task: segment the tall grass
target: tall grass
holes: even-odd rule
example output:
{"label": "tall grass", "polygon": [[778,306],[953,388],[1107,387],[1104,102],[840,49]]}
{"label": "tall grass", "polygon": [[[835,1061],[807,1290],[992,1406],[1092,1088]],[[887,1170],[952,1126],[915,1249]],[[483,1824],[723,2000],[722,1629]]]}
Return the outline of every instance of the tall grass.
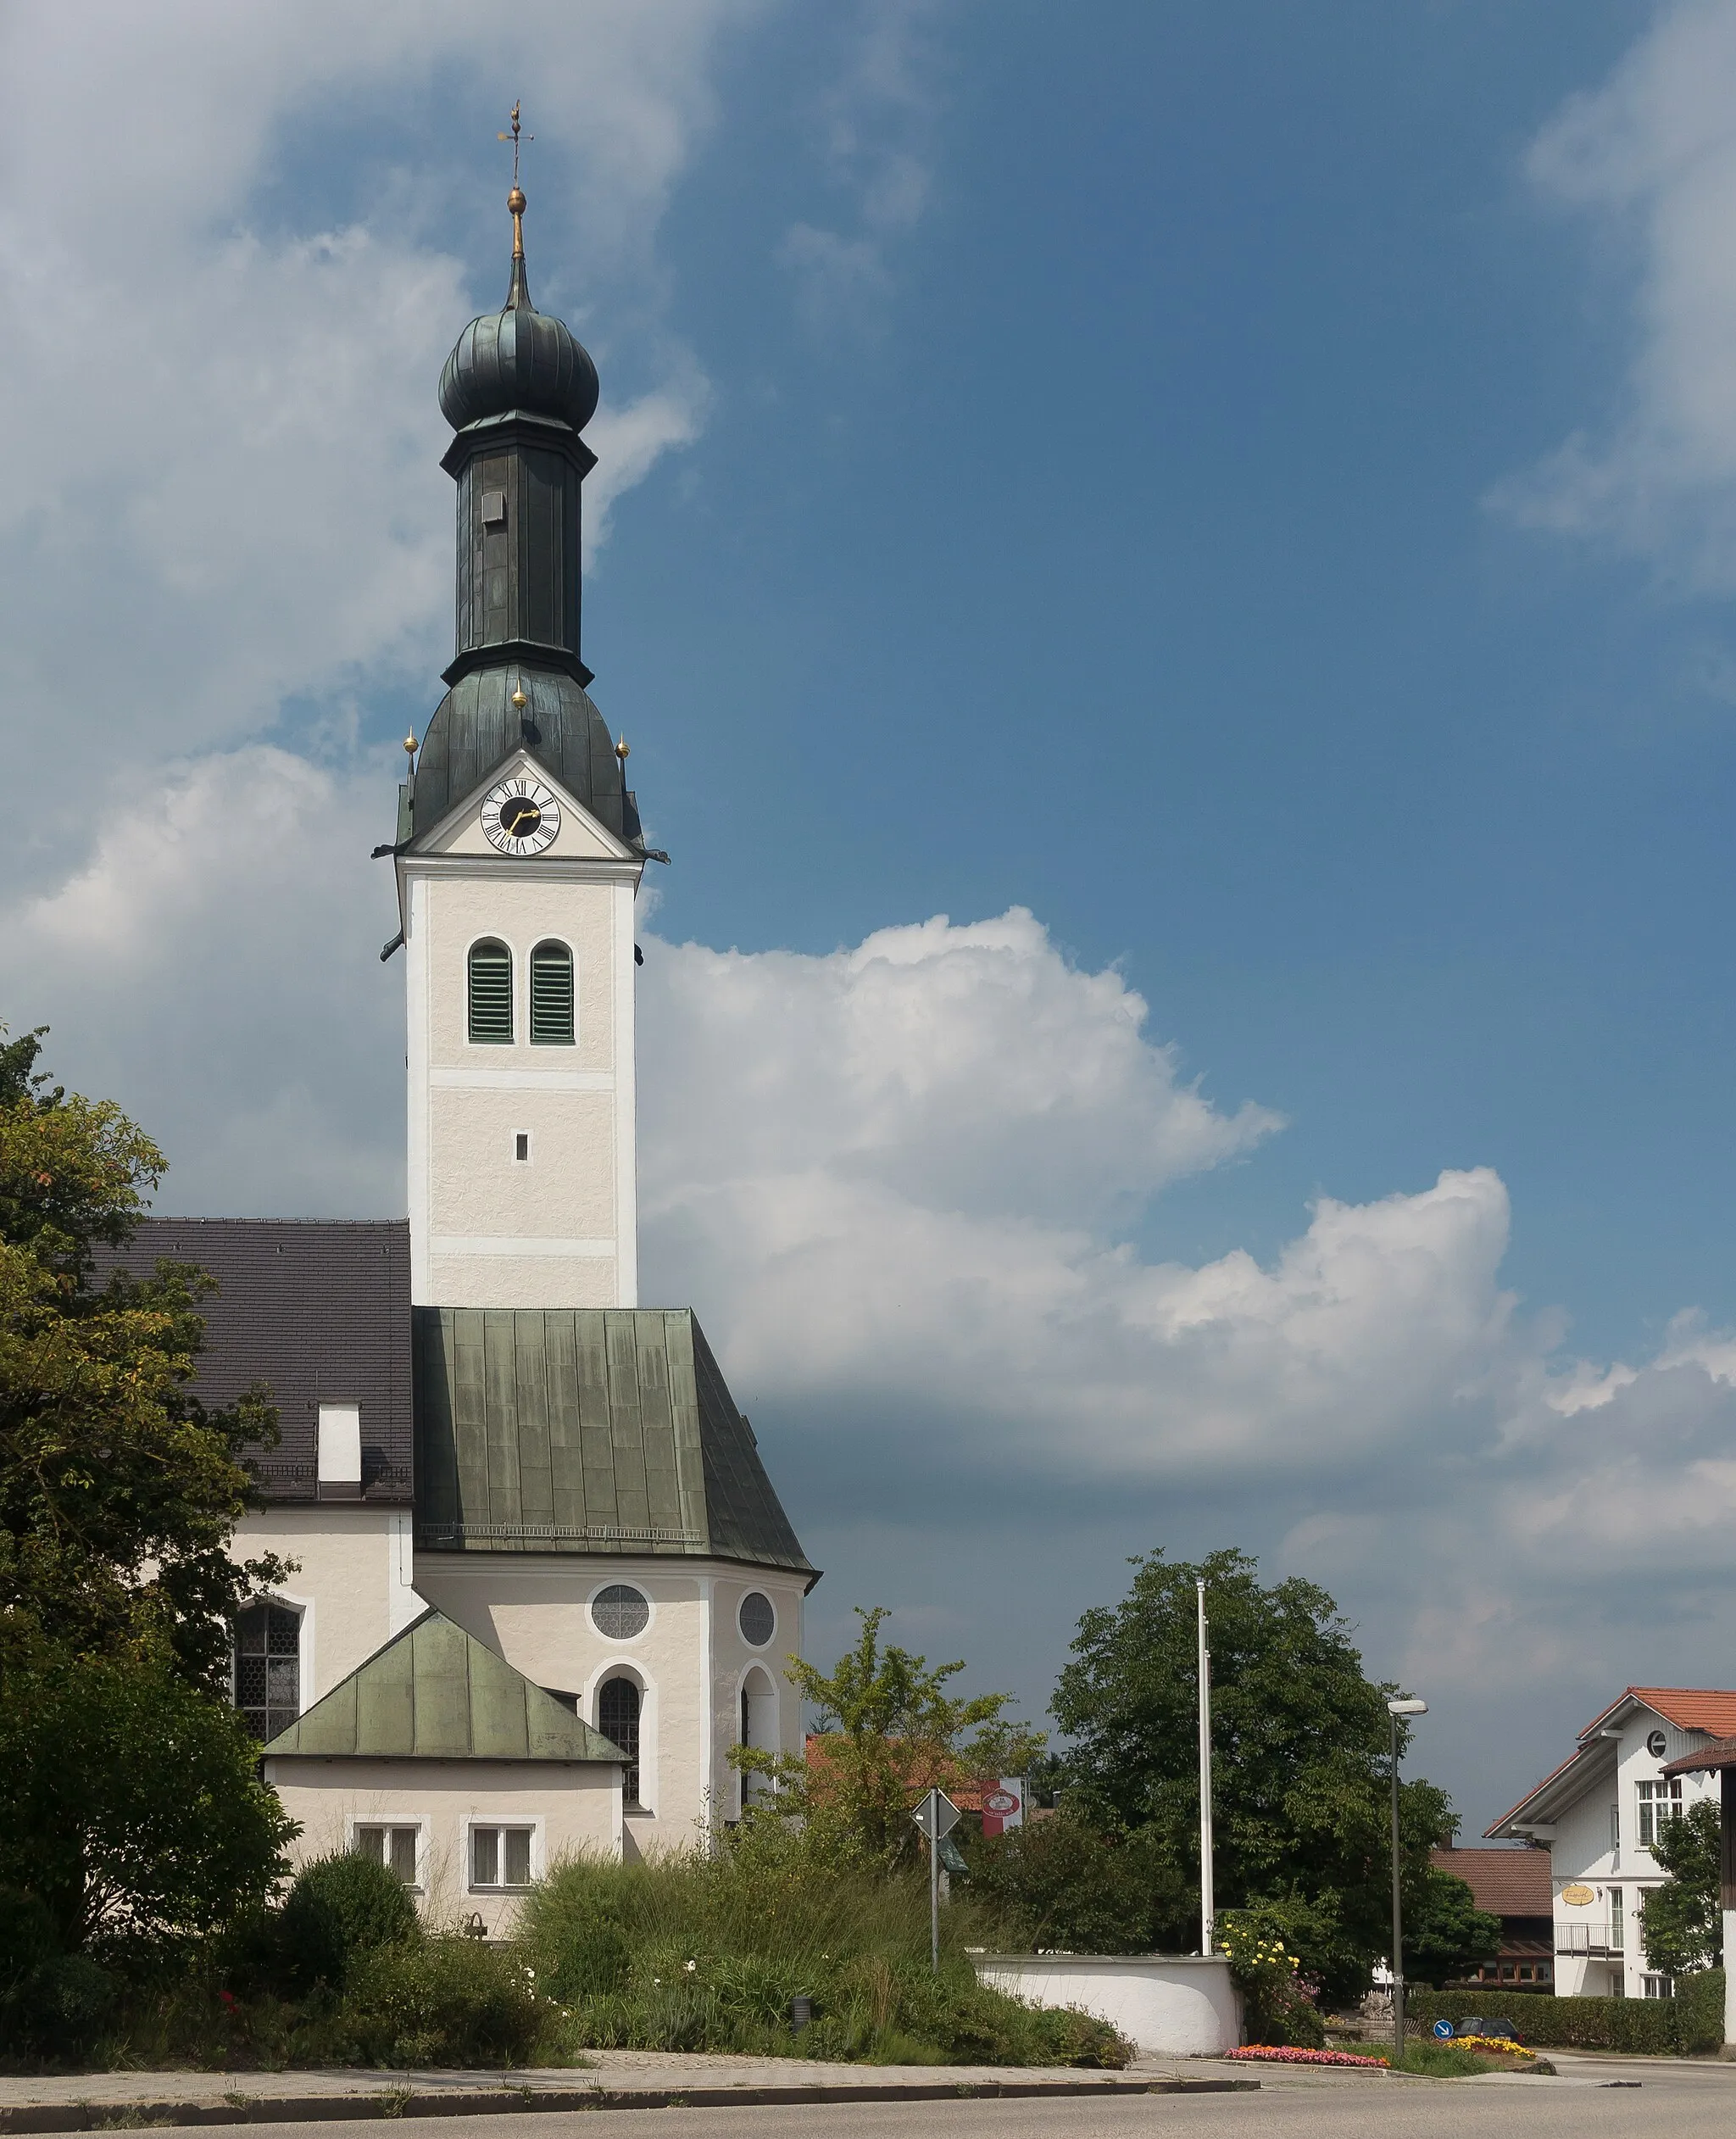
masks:
{"label": "tall grass", "polygon": [[[695,1852],[636,1864],[583,1858],[562,1863],[522,1904],[516,1935],[540,1995],[554,1998],[568,2016],[576,2046],[744,2053],[888,2063],[1125,2064],[1129,2048],[1110,2028],[1084,2014],[1038,2011],[978,1984],[965,1947],[990,1943],[982,1914],[965,1900],[943,1909],[940,1971],[931,1970],[927,1884],[918,1877],[813,1859],[798,1837],[751,1831],[715,1856]],[[813,2021],[797,2033],[791,2009],[798,1997],[811,2002]]]}

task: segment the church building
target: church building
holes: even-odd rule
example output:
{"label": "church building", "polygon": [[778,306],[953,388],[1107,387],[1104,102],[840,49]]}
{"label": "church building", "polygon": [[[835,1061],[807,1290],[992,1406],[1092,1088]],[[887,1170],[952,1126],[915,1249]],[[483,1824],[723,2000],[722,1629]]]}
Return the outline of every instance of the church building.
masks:
{"label": "church building", "polygon": [[263,1379],[280,1411],[281,1443],[256,1459],[264,1504],[236,1533],[236,1556],[280,1553],[295,1570],[236,1624],[233,1696],[261,1740],[264,1770],[302,1828],[298,1857],[356,1847],[392,1865],[435,1919],[501,1926],[515,1894],[566,1851],[639,1855],[690,1846],[742,1808],[734,1745],[800,1751],[803,1721],[782,1661],[801,1649],[803,1601],[815,1579],[693,1312],[639,1304],[636,1212],[634,900],[649,861],[626,760],[591,698],[580,643],[581,486],[596,460],[581,438],[599,397],[593,359],[565,325],[531,305],[516,179],[510,284],[504,308],[465,326],[439,381],[457,499],[456,652],[399,795],[396,836],[376,851],[396,872],[407,1009],[408,1221],[345,1223],[153,1218],[106,1262],[148,1269],[160,1256],[199,1263],[217,1277],[196,1394],[220,1404]]}

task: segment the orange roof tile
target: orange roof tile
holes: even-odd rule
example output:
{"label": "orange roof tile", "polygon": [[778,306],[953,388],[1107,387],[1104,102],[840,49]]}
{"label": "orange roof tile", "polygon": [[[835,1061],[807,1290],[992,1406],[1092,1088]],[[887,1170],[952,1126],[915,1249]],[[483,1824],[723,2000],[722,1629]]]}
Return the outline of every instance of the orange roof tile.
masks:
{"label": "orange roof tile", "polygon": [[1579,1734],[1583,1739],[1591,1735],[1624,1700],[1633,1698],[1646,1704],[1670,1722],[1684,1730],[1703,1730],[1720,1738],[1736,1736],[1736,1691],[1629,1686]]}
{"label": "orange roof tile", "polygon": [[1523,1846],[1516,1847],[1466,1848],[1436,1848],[1431,1852],[1431,1863],[1465,1880],[1470,1886],[1477,1908],[1501,1916],[1550,1917],[1553,1909],[1550,1853],[1546,1849]]}

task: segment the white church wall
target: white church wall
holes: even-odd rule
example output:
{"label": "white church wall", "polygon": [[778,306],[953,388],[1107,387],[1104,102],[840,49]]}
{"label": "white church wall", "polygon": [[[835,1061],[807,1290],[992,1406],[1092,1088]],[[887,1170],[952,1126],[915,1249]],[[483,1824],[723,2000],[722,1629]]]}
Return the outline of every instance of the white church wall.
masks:
{"label": "white church wall", "polygon": [[300,1701],[304,1712],[426,1607],[415,1590],[410,1512],[335,1502],[300,1507],[274,1506],[243,1517],[231,1541],[231,1557],[241,1562],[273,1553],[294,1564],[293,1570],[271,1594],[301,1613]]}
{"label": "white church wall", "polygon": [[520,1897],[516,1891],[477,1888],[472,1882],[471,1828],[480,1824],[522,1826],[531,1830],[531,1875],[538,1878],[564,1858],[587,1853],[618,1858],[622,1847],[619,1770],[612,1763],[422,1760],[313,1759],[290,1757],[265,1763],[266,1778],[303,1830],[288,1852],[294,1865],[354,1847],[358,1826],[413,1826],[418,1830],[416,1903],[426,1922],[449,1928],[479,1913],[491,1937],[509,1933]]}
{"label": "white church wall", "polygon": [[[441,1553],[419,1553],[416,1580],[422,1596],[540,1685],[578,1695],[585,1718],[596,1724],[600,1687],[619,1672],[642,1686],[640,1811],[625,1815],[632,1846],[642,1857],[693,1846],[709,1824],[737,1815],[740,1783],[726,1757],[739,1735],[743,1675],[758,1666],[775,1695],[760,1717],[787,1752],[800,1752],[803,1738],[799,1700],[782,1674],[782,1657],[800,1647],[802,1584],[771,1571],[748,1575],[732,1564],[654,1558]],[[627,1583],[648,1598],[652,1615],[640,1635],[615,1641],[598,1633],[591,1617],[591,1601],[602,1586]],[[743,1642],[737,1621],[740,1598],[753,1589],[772,1598],[778,1630],[763,1649]]]}
{"label": "white church wall", "polygon": [[[633,1306],[637,1291],[632,976],[634,865],[504,860],[495,855],[486,866],[458,861],[405,864],[412,1296],[422,1305],[554,1307]],[[513,955],[514,1038],[510,1043],[472,1045],[468,1038],[468,953],[483,938],[504,942]],[[533,1044],[529,1039],[529,960],[535,945],[553,939],[574,954],[575,1038],[573,1045]],[[518,1136],[527,1138],[528,1159],[517,1159]]]}

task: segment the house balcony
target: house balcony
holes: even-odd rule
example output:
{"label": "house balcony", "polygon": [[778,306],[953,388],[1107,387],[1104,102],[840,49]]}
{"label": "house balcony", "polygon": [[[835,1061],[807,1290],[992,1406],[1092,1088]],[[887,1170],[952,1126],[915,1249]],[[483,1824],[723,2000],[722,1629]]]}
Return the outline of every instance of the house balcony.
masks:
{"label": "house balcony", "polygon": [[1555,1951],[1557,1956],[1590,1958],[1621,1959],[1624,1957],[1623,1928],[1594,1923],[1557,1923],[1555,1928]]}

